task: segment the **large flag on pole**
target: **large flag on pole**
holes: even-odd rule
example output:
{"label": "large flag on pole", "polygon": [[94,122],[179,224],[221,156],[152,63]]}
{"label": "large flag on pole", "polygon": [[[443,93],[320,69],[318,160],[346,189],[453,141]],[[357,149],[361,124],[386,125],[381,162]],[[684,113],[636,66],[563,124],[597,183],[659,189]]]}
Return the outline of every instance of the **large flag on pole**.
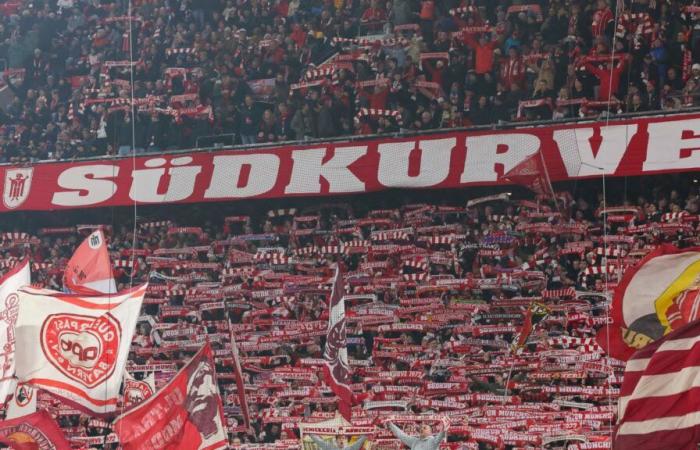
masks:
{"label": "large flag on pole", "polygon": [[64,287],[72,292],[87,295],[112,294],[117,292],[116,285],[103,230],[97,230],[88,236],[76,250],[66,266],[64,273]]}
{"label": "large flag on pole", "polygon": [[542,156],[539,152],[530,156],[503,175],[505,179],[513,183],[524,186],[536,193],[540,195],[554,197],[553,189]]}
{"label": "large flag on pole", "polygon": [[29,260],[24,260],[4,275],[0,280],[0,395],[0,403],[4,403],[7,399],[8,395],[12,394],[15,384],[13,379],[15,371],[15,330],[19,307],[19,298],[17,292],[21,287],[28,286],[31,282]]}
{"label": "large flag on pole", "polygon": [[696,450],[700,439],[700,322],[696,321],[679,329],[652,343],[636,353],[628,360],[619,399],[619,422],[615,437],[614,448],[621,450]]}
{"label": "large flag on pole", "polygon": [[614,293],[610,315],[613,323],[600,329],[597,338],[598,344],[610,355],[618,359],[627,360],[636,351],[669,333],[673,329],[698,318],[693,295],[688,295],[700,284],[700,248],[682,249],[667,244],[658,247],[644,258],[638,265],[627,270]]}
{"label": "large flag on pole", "polygon": [[0,443],[7,445],[14,449],[29,450],[69,450],[72,448],[65,438],[63,432],[49,414],[45,411],[40,411],[33,414],[10,420],[0,421]]}
{"label": "large flag on pole", "polygon": [[76,407],[94,415],[108,414],[116,411],[119,392],[132,339],[147,285],[143,285],[115,295],[96,297],[87,297],[25,287],[19,290],[19,313],[16,330],[17,346],[23,350],[16,355],[16,375],[18,380],[59,396]]}
{"label": "large flag on pole", "polygon": [[186,450],[212,450],[226,447],[228,442],[222,403],[218,390],[211,346],[207,342],[190,361],[175,376],[172,380],[153,396],[116,419],[113,428],[124,450],[148,450],[156,448]]}
{"label": "large flag on pole", "polygon": [[324,366],[325,381],[339,398],[339,411],[347,421],[351,419],[352,393],[350,387],[350,375],[347,351],[346,329],[344,299],[344,289],[342,275],[338,266],[336,270],[329,303],[329,323],[324,355],[326,362]]}

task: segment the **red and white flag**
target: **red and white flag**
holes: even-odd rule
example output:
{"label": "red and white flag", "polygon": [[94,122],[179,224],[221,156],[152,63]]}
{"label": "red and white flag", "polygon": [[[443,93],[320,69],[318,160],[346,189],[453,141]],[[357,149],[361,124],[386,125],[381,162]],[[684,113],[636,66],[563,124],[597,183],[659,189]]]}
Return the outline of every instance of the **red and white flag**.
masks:
{"label": "red and white flag", "polygon": [[19,314],[16,328],[17,346],[23,350],[16,355],[16,375],[18,380],[59,396],[76,407],[95,415],[104,415],[116,411],[121,383],[132,339],[147,285],[143,285],[115,295],[96,297],[88,297],[26,287],[19,290]]}
{"label": "red and white flag", "polygon": [[152,396],[155,392],[155,377],[153,372],[152,372],[142,380],[135,379],[132,375],[125,371],[125,376],[123,390],[123,403],[125,408],[128,408],[144,401]]}
{"label": "red and white flag", "polygon": [[540,195],[551,195],[553,198],[553,192],[546,170],[542,161],[542,157],[539,152],[532,155],[514,167],[504,175],[504,178],[513,183],[521,185]]}
{"label": "red and white flag", "polygon": [[227,447],[228,440],[221,399],[219,395],[211,347],[208,342],[158,393],[116,419],[113,428],[124,450],[170,449],[189,450],[211,450]]}
{"label": "red and white flag", "polygon": [[19,308],[19,298],[17,292],[21,287],[30,285],[31,281],[30,266],[29,261],[25,260],[4,275],[0,280],[0,403],[4,403],[9,395],[13,393],[15,383],[13,379],[15,371],[15,329]]}
{"label": "red and white flag", "polygon": [[350,388],[350,375],[347,350],[346,328],[344,298],[344,290],[342,274],[337,266],[329,303],[329,323],[324,355],[326,362],[324,366],[325,381],[339,398],[339,411],[346,420],[351,420],[352,392]]}
{"label": "red and white flag", "polygon": [[62,431],[47,411],[40,411],[33,414],[10,420],[0,421],[0,443],[11,446],[9,448],[24,450],[70,450],[71,446],[67,441]]}
{"label": "red and white flag", "polygon": [[64,287],[74,293],[86,295],[113,294],[117,292],[111,263],[103,230],[97,230],[88,236],[77,249],[67,264],[64,274]]}
{"label": "red and white flag", "polygon": [[619,399],[619,423],[616,431],[614,448],[622,450],[660,450],[664,449],[685,450],[696,450],[700,437],[700,322],[695,322],[677,330],[654,342],[637,352],[628,360]]}
{"label": "red and white flag", "polygon": [[601,328],[596,338],[598,343],[609,355],[618,359],[627,360],[633,353],[697,317],[695,305],[696,296],[692,291],[698,287],[700,276],[700,248],[679,249],[671,245],[666,244],[658,247],[650,253],[637,265],[627,270],[614,292],[610,315],[612,319],[612,324]]}

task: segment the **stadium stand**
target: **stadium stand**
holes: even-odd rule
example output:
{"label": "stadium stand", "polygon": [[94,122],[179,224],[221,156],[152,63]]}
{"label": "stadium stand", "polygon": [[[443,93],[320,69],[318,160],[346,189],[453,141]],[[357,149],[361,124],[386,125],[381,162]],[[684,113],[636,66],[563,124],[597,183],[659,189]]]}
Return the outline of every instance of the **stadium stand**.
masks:
{"label": "stadium stand", "polygon": [[[349,436],[367,435],[369,448],[396,450],[404,447],[387,425],[392,419],[409,434],[418,434],[420,423],[451,424],[443,448],[458,450],[560,448],[611,449],[625,362],[610,357],[594,339],[600,327],[609,322],[609,297],[626,271],[663,243],[683,249],[700,245],[700,190],[696,158],[700,77],[700,7],[687,0],[442,0],[0,0],[0,190],[0,275],[30,258],[34,287],[64,290],[64,267],[80,242],[97,229],[105,232],[119,290],[150,282],[131,348],[127,372],[160,388],[208,341],[213,349],[231,448],[246,450],[316,450],[302,430],[322,423]],[[331,284],[336,265],[342,268],[354,407],[352,424],[338,419],[338,401],[323,373]],[[37,405],[55,418],[74,448],[119,449],[112,421],[82,413],[43,390]],[[247,427],[234,373],[232,336],[240,349],[250,420]],[[443,158],[431,165],[431,151]]]}
{"label": "stadium stand", "polygon": [[[610,206],[602,205],[599,180],[570,184],[559,192],[559,208],[517,187],[512,195],[494,195],[492,190],[465,192],[446,201],[443,191],[389,192],[324,203],[312,200],[294,202],[263,201],[232,204],[159,207],[138,220],[135,250],[129,208],[106,210],[53,213],[22,213],[3,221],[2,261],[9,266],[31,255],[35,284],[61,290],[64,265],[82,238],[99,227],[106,231],[119,287],[150,280],[149,290],[127,369],[139,379],[154,371],[156,386],[162,386],[199,347],[205,334],[212,342],[233,448],[298,448],[299,421],[313,423],[333,418],[337,401],[323,381],[320,364],[326,334],[328,285],[335,261],[342,265],[347,290],[348,340],[356,401],[352,423],[377,428],[370,438],[376,448],[397,448],[398,443],[380,424],[395,411],[454,416],[446,446],[452,449],[545,447],[608,448],[624,364],[607,357],[593,338],[595,331],[606,319],[603,294],[613,288],[625,267],[635,264],[655,245],[668,242],[683,248],[696,244],[700,193],[696,179],[680,176],[610,181]],[[108,422],[84,416],[43,393],[38,404],[53,413],[74,444],[97,448],[116,448]],[[252,428],[243,426],[230,366],[229,331],[234,333],[242,353]],[[515,353],[510,352],[533,298],[548,310],[524,346]],[[36,226],[27,230],[28,219]]]}
{"label": "stadium stand", "polygon": [[249,144],[511,122],[584,117],[651,110],[674,110],[697,105],[700,65],[697,53],[697,7],[682,1],[617,1],[616,16],[606,0],[520,3],[483,1],[353,0],[198,1],[178,2],[135,1],[130,12],[126,1],[41,1],[15,0],[2,3],[0,57],[4,66],[4,81],[0,162],[21,162],[130,153],[132,142],[130,105],[134,110],[135,148],[138,152],[220,145]]}

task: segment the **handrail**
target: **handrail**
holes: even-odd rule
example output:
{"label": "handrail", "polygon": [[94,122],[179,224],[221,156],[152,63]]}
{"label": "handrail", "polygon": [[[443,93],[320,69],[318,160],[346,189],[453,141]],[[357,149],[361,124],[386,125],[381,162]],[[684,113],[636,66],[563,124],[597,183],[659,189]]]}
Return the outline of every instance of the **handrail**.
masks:
{"label": "handrail", "polygon": [[[429,130],[407,130],[391,133],[356,136],[343,136],[331,138],[284,141],[269,143],[229,146],[218,146],[202,148],[175,149],[156,152],[139,153],[138,157],[188,153],[188,154],[204,152],[209,153],[225,150],[243,151],[276,148],[282,146],[302,146],[343,142],[359,142],[372,139],[383,138],[404,138],[419,135],[431,135],[441,133],[446,131],[469,132],[508,130],[567,124],[581,124],[597,122],[598,118],[589,117],[585,118],[570,118],[555,120],[545,120],[525,122],[504,122],[496,124],[456,128],[444,128]],[[610,117],[610,123],[640,117],[661,117],[700,112],[700,107],[693,107],[680,110],[666,111],[662,110],[633,113],[617,114]],[[70,160],[76,162],[103,160],[113,160],[131,158],[131,156],[122,156],[104,155]],[[35,162],[31,165],[61,162],[68,161],[52,159]],[[16,165],[9,163],[0,163],[0,167]]]}

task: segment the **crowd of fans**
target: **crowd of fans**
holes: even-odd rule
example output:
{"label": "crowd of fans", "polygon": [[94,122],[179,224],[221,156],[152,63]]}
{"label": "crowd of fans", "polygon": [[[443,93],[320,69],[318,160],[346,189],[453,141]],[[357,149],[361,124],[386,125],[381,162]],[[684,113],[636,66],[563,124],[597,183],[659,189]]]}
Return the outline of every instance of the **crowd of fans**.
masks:
{"label": "crowd of fans", "polygon": [[126,154],[134,147],[137,152],[201,146],[260,143],[489,124],[505,121],[571,118],[606,113],[672,110],[697,105],[700,86],[700,57],[696,43],[700,7],[684,0],[583,0],[518,2],[477,0],[159,0],[10,0],[0,3],[0,62],[5,64],[1,102],[0,163]]}
{"label": "crowd of fans", "polygon": [[[596,189],[559,190],[556,200],[518,193],[483,196],[467,192],[450,195],[452,203],[396,201],[381,205],[364,196],[360,201],[300,203],[297,208],[263,210],[255,203],[250,216],[243,205],[185,207],[140,218],[135,229],[123,221],[68,226],[70,215],[54,215],[27,228],[26,215],[4,220],[0,261],[9,268],[26,255],[33,260],[32,283],[61,290],[63,267],[82,238],[99,226],[107,233],[119,288],[150,281],[127,370],[139,380],[154,372],[156,386],[163,386],[208,337],[215,350],[217,371],[233,448],[299,448],[299,425],[334,419],[338,401],[324,381],[321,368],[328,317],[327,307],[335,262],[342,268],[346,294],[347,339],[355,400],[353,425],[367,428],[372,447],[397,449],[402,446],[383,425],[388,418],[412,432],[417,415],[451,422],[446,445],[452,449],[533,448],[609,448],[624,363],[607,357],[592,337],[606,320],[606,296],[626,270],[661,242],[684,247],[697,244],[700,198],[698,186],[685,177],[649,183],[628,201],[604,204]],[[75,445],[114,449],[108,422],[90,419],[42,394],[38,406],[52,411]],[[252,428],[244,427],[236,391],[229,342],[233,334],[241,351]],[[531,334],[521,335],[526,316],[534,324]]]}

